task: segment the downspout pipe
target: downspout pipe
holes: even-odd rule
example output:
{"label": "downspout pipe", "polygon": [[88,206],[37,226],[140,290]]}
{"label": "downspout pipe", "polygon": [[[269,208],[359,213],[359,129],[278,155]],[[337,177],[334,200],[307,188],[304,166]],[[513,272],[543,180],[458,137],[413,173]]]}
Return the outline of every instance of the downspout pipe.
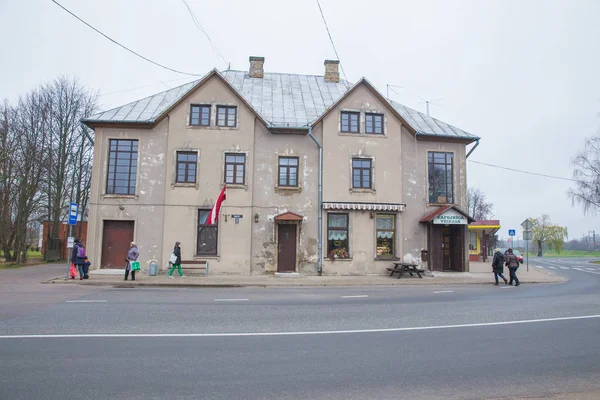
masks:
{"label": "downspout pipe", "polygon": [[465,158],[468,158],[471,154],[478,146],[480,142],[480,139],[478,139],[477,138],[476,143],[473,147],[467,154]]}
{"label": "downspout pipe", "polygon": [[317,146],[319,150],[318,177],[318,254],[317,271],[319,276],[323,275],[322,274],[322,264],[323,258],[322,249],[323,251],[322,244],[323,243],[322,236],[322,192],[323,170],[323,150],[322,146],[317,139],[313,136],[312,131],[312,126],[310,126],[308,132],[308,136],[314,141]]}

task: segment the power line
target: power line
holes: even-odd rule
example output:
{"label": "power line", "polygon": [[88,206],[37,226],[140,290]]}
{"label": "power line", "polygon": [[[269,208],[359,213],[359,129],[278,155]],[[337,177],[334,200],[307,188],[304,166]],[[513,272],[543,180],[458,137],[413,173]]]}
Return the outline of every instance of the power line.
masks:
{"label": "power line", "polygon": [[556,176],[538,173],[521,170],[505,167],[486,163],[473,160],[466,160],[470,162],[487,166],[501,169],[508,170],[515,172],[523,173],[531,175],[540,176],[548,178],[563,180],[577,182],[583,182],[580,180],[574,179]]}
{"label": "power line", "polygon": [[[106,93],[102,93],[97,97],[101,97],[114,94],[126,92],[154,86],[158,85],[160,83],[152,83],[154,84],[149,84],[136,87],[132,88],[124,89],[116,91]],[[185,79],[189,79],[187,76],[171,80],[164,81],[160,81],[162,84],[181,80]]]}
{"label": "power line", "polygon": [[202,26],[198,20],[188,4],[185,0],[181,0],[187,8],[192,20],[196,26],[207,38],[212,48],[214,53],[220,57],[228,66],[228,69],[230,64],[224,57],[213,42],[211,38],[206,31]]}
{"label": "power line", "polygon": [[122,44],[111,38],[94,27],[63,6],[55,0],[50,0],[71,15],[87,26],[115,44],[119,46],[144,60],[167,70],[181,74],[192,76],[200,76],[199,74],[195,74],[181,71],[165,66],[146,57],[125,46]]}
{"label": "power line", "polygon": [[345,84],[348,88],[348,81],[342,64],[338,53],[333,40],[330,32],[322,9],[319,0],[317,0],[317,3],[327,32],[331,43],[338,61],[340,62],[340,67],[345,80]]}

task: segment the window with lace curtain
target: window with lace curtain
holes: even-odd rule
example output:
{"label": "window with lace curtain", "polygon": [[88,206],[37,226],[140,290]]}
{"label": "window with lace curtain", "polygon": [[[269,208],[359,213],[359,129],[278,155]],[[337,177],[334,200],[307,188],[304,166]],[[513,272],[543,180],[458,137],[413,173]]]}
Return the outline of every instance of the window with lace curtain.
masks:
{"label": "window with lace curtain", "polygon": [[395,215],[389,214],[377,214],[376,219],[376,250],[377,258],[390,258],[394,257],[395,229]]}
{"label": "window with lace curtain", "polygon": [[328,218],[327,241],[327,253],[330,258],[349,258],[349,251],[348,242],[349,232],[348,219],[349,215],[340,213],[331,213],[326,217]]}

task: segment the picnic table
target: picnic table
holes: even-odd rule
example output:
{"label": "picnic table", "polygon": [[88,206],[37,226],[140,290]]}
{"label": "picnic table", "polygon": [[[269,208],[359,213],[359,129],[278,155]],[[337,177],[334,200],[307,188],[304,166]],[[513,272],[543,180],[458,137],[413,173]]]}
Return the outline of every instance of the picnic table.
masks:
{"label": "picnic table", "polygon": [[390,276],[393,276],[394,272],[398,274],[397,278],[400,279],[403,273],[408,273],[412,276],[414,276],[413,273],[416,273],[419,278],[422,278],[421,273],[426,272],[418,268],[420,266],[417,264],[408,263],[400,262],[393,262],[393,267],[386,268],[390,272]]}

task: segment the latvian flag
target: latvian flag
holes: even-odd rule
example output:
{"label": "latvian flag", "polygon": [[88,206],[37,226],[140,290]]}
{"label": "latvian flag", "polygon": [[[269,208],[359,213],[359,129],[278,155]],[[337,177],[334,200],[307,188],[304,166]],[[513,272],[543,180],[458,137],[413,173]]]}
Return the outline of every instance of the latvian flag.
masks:
{"label": "latvian flag", "polygon": [[220,209],[222,203],[226,198],[226,186],[224,186],[217,199],[212,209],[207,221],[207,224],[216,224],[218,221],[218,217]]}

